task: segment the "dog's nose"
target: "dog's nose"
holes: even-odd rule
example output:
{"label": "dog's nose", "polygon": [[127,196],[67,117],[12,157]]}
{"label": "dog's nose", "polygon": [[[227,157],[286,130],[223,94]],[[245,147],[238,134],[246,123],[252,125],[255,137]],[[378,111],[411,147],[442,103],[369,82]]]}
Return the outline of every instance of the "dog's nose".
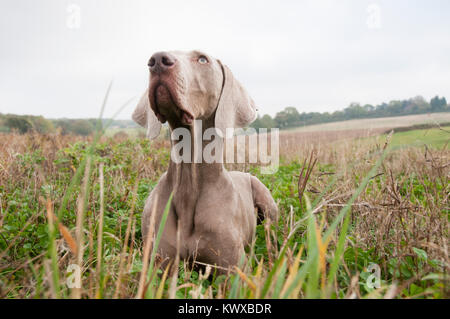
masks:
{"label": "dog's nose", "polygon": [[165,52],[156,52],[150,59],[148,63],[149,68],[152,73],[159,73],[163,72],[172,67],[176,64],[177,60],[176,59],[172,54]]}

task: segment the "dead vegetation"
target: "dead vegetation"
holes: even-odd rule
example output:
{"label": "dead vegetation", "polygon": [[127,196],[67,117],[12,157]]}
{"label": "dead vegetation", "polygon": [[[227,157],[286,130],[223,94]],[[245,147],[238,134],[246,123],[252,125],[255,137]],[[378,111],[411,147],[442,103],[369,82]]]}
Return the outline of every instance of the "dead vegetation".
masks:
{"label": "dead vegetation", "polygon": [[[292,132],[280,134],[280,168],[276,174],[258,176],[271,190],[279,205],[282,217],[278,228],[268,225],[258,226],[258,236],[245,264],[232,276],[220,279],[195,272],[182,260],[175,278],[163,270],[160,275],[142,276],[143,263],[147,264],[150,252],[144,254],[140,230],[140,215],[146,196],[168,165],[168,140],[151,141],[120,136],[100,139],[89,162],[85,160],[90,139],[72,136],[29,134],[0,135],[0,296],[4,298],[57,297],[120,298],[149,297],[158,298],[175,297],[238,298],[261,297],[427,297],[448,298],[448,233],[450,152],[447,148],[409,147],[392,150],[380,164],[376,166],[378,156],[389,146],[389,141],[381,137],[370,143],[354,137],[371,136],[379,131],[352,131],[347,132],[298,133]],[[382,287],[378,289],[361,288],[367,278],[367,267],[371,261],[381,267]],[[69,289],[65,283],[73,279],[73,273],[67,271],[69,264],[82,264],[82,289]],[[318,282],[300,274],[317,248],[318,253],[316,265]],[[349,222],[341,255],[339,255],[340,235],[347,221],[339,217],[345,207],[349,208]],[[312,225],[308,212],[313,213],[317,234],[317,247],[308,241]],[[50,225],[56,229],[53,257],[47,229]],[[233,167],[259,174],[257,168],[251,165],[235,165]],[[77,184],[70,190],[71,180],[84,165]],[[375,170],[359,193],[358,188],[374,166]],[[327,235],[336,220],[338,230]],[[340,265],[333,274],[336,255]],[[55,272],[59,277],[55,287]]]}

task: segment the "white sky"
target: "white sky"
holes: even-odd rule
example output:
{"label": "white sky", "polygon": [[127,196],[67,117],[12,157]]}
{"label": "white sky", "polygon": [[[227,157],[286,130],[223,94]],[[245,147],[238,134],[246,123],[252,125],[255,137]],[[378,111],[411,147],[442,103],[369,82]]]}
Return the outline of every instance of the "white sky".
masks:
{"label": "white sky", "polygon": [[[417,1],[413,0],[367,0],[251,1],[148,1],[16,0],[0,2],[0,112],[7,113],[43,115],[50,118],[65,117],[97,117],[109,80],[114,81],[105,116],[110,116],[129,98],[140,95],[147,85],[148,77],[147,61],[154,51],[201,49],[222,60],[249,91],[262,113],[274,114],[287,106],[295,106],[301,112],[341,110],[352,102],[376,104],[393,99],[401,99],[421,95],[428,99],[436,95],[443,95],[450,99],[450,0]],[[80,28],[67,27],[76,25],[76,12],[70,10],[70,4],[76,4],[80,10]],[[118,118],[129,119],[134,107],[133,103],[124,110]],[[376,14],[376,8],[380,9],[379,20]]]}

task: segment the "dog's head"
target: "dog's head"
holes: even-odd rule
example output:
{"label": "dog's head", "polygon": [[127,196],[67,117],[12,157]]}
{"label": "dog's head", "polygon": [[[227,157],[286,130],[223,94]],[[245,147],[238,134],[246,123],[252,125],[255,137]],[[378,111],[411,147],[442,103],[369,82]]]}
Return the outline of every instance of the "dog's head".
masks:
{"label": "dog's head", "polygon": [[151,57],[148,63],[150,74],[149,87],[141,98],[132,116],[133,120],[149,130],[147,135],[151,138],[158,136],[162,123],[168,122],[172,129],[183,126],[190,126],[195,119],[204,120],[214,116],[215,127],[225,134],[227,128],[245,127],[256,118],[256,109],[253,101],[242,86],[234,77],[230,70],[218,60],[204,53],[197,51],[184,52],[174,51],[172,52],[158,52]]}

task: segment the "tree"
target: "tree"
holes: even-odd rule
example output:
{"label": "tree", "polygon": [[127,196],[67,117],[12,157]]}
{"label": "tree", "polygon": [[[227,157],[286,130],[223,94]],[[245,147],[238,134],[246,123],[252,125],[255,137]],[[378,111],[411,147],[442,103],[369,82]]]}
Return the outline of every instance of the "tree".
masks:
{"label": "tree", "polygon": [[44,134],[52,132],[54,129],[53,123],[42,116],[34,116],[30,118],[32,119],[31,120],[33,128],[34,129],[38,132]]}
{"label": "tree", "polygon": [[431,112],[440,112],[445,111],[445,110],[447,107],[447,102],[445,98],[446,97],[439,98],[439,96],[435,96],[437,97],[432,98],[430,102],[431,110]]}
{"label": "tree", "polygon": [[289,114],[285,112],[285,110],[282,111],[277,113],[275,117],[275,120],[277,127],[281,128],[285,128],[288,127],[289,123]]}
{"label": "tree", "polygon": [[94,128],[93,123],[87,120],[80,119],[78,120],[74,120],[72,126],[72,132],[79,135],[86,136],[90,134],[94,131]]}
{"label": "tree", "polygon": [[366,116],[367,116],[367,112],[365,108],[364,108],[358,103],[351,103],[348,107],[344,109],[344,112],[346,119],[362,118]]}
{"label": "tree", "polygon": [[430,111],[431,109],[430,104],[421,96],[416,96],[416,97],[409,99],[407,105],[405,109],[405,113],[408,114],[417,114],[426,113]]}
{"label": "tree", "polygon": [[261,118],[259,114],[256,119],[250,124],[250,127],[252,127],[256,129],[257,130],[262,127],[263,127],[261,123]]}
{"label": "tree", "polygon": [[392,100],[388,105],[388,110],[389,114],[387,115],[401,115],[402,113],[403,105],[402,101],[396,100]]}
{"label": "tree", "polygon": [[269,114],[265,114],[260,120],[261,127],[264,128],[272,128],[276,127],[276,123]]}
{"label": "tree", "polygon": [[60,119],[54,121],[56,127],[60,127],[62,134],[73,134],[86,136],[94,132],[95,127],[94,124],[96,120],[80,119]]}
{"label": "tree", "polygon": [[17,130],[22,134],[23,134],[31,130],[32,126],[32,124],[27,118],[23,116],[13,115],[8,115],[5,122],[6,126],[11,130]]}

